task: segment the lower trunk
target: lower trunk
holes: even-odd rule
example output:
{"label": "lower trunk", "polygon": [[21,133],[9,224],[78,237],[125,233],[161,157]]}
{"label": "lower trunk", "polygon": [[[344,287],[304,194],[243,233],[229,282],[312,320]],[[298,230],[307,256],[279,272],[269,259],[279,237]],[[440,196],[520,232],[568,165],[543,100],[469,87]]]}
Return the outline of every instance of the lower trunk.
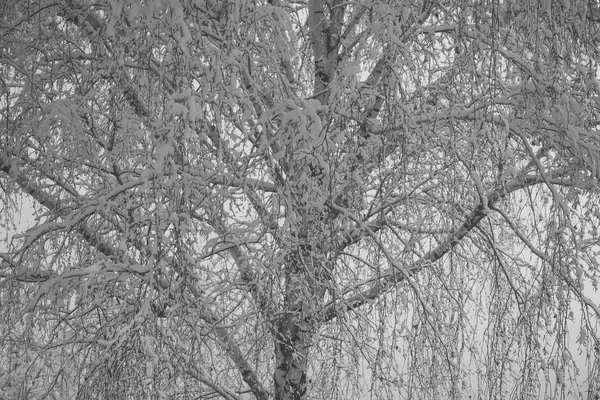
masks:
{"label": "lower trunk", "polygon": [[307,389],[306,377],[308,364],[308,355],[312,338],[311,329],[298,323],[293,316],[290,316],[279,323],[277,335],[275,342],[275,350],[276,362],[274,375],[275,395],[275,400],[301,400],[305,394]]}
{"label": "lower trunk", "polygon": [[[322,305],[326,288],[332,276],[324,269],[324,262],[318,257],[319,249],[317,245],[307,240],[308,234],[298,235],[299,243],[288,256],[286,262],[286,275],[285,298],[282,312],[274,323],[275,367],[273,378],[274,382],[274,392],[276,400],[302,400],[307,391],[307,376],[309,351],[318,327],[316,316]],[[316,234],[311,236],[313,241],[319,236]]]}

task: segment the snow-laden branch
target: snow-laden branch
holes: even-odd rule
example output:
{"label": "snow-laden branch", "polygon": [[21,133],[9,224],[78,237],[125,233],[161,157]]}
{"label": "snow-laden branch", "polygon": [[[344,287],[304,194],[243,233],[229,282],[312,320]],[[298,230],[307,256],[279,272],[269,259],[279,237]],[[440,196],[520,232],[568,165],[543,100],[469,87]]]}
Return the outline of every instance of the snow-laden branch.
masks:
{"label": "snow-laden branch", "polygon": [[[342,300],[332,301],[325,306],[321,319],[326,322],[346,313],[382,296],[390,290],[397,284],[429,266],[440,259],[459,243],[470,232],[481,222],[489,212],[489,206],[494,204],[509,194],[522,189],[539,184],[544,183],[544,179],[538,175],[529,175],[508,182],[503,186],[485,193],[486,203],[481,203],[470,212],[461,226],[450,235],[438,246],[425,254],[421,259],[407,266],[395,265],[383,272],[380,277],[376,279],[362,292]],[[332,209],[357,223],[360,229],[368,228],[364,222],[342,207],[332,204]],[[557,178],[550,181],[566,183]]]}
{"label": "snow-laden branch", "polygon": [[220,326],[222,319],[217,317],[214,313],[205,310],[201,311],[200,316],[205,322],[213,325],[215,333],[220,342],[220,344],[235,365],[257,400],[269,400],[272,396],[269,390],[264,387],[260,381],[257,374],[249,363],[237,344],[232,340],[230,333],[230,329]]}
{"label": "snow-laden branch", "polygon": [[232,391],[222,387],[209,377],[207,372],[202,367],[198,362],[194,367],[194,370],[188,367],[184,367],[183,370],[185,373],[198,381],[203,383],[209,387],[217,393],[222,397],[227,400],[238,400],[241,398]]}
{"label": "snow-laden branch", "polygon": [[[268,392],[260,382],[256,373],[245,358],[239,347],[230,336],[229,329],[220,326],[222,319],[210,311],[203,309],[200,317],[207,323],[211,325],[222,346],[258,400],[267,400],[270,396]],[[40,189],[38,185],[20,172],[17,166],[5,153],[0,153],[0,171],[10,176],[22,189],[36,200],[41,205],[47,209],[58,214],[63,217],[68,217],[68,211],[59,212],[59,200],[53,196]],[[18,273],[10,277],[23,282],[45,282],[34,299],[29,304],[26,308],[28,311],[32,309],[43,295],[53,286],[61,281],[89,274],[87,269],[73,271],[69,271],[65,274],[57,275],[48,271],[37,270],[33,271],[26,271],[22,274]],[[85,241],[106,257],[113,259],[122,254],[116,248],[98,238],[94,231],[83,222],[89,212],[85,212],[69,225],[78,231]],[[105,196],[105,200],[112,198],[118,194],[144,183],[144,179],[130,182],[115,189]],[[3,255],[2,268],[9,267],[17,267],[7,256]],[[203,296],[192,287],[191,289],[194,295],[199,298]],[[0,276],[8,278],[7,274],[2,273]]]}
{"label": "snow-laden branch", "polygon": [[323,4],[323,0],[308,0],[308,9],[309,13],[308,20],[310,32],[310,37],[311,43],[315,66],[315,72],[314,89],[315,93],[322,92],[330,79],[326,74],[325,57],[323,46],[323,31],[325,20]]}
{"label": "snow-laden branch", "polygon": [[[552,264],[554,263],[553,259],[541,250],[534,246],[533,244],[519,229],[509,216],[502,210],[497,207],[493,206],[489,208],[501,215],[507,223],[511,229],[524,244],[528,247],[530,251],[543,261]],[[579,300],[593,310],[596,315],[600,318],[600,309],[584,294],[579,285],[576,285],[570,277],[564,276],[565,280],[572,292],[576,295]]]}
{"label": "snow-laden branch", "polygon": [[[396,50],[392,44],[387,44],[383,50],[383,54],[378,60],[363,85],[363,89],[375,89],[391,72],[391,65],[396,56]],[[419,13],[412,24],[402,33],[399,39],[401,43],[405,44],[409,41],[422,25],[429,17],[433,11],[437,2],[434,0],[425,0]],[[364,113],[366,121],[372,121],[378,117],[383,107],[385,101],[385,97],[375,93],[375,100],[372,106]],[[370,130],[366,123],[364,123],[360,132],[361,136],[367,136]]]}
{"label": "snow-laden branch", "polygon": [[[44,207],[62,217],[68,216],[68,210],[60,211],[60,203],[58,199],[43,190],[33,181],[19,170],[17,159],[12,159],[5,153],[0,153],[0,171],[6,174],[24,191]],[[87,242],[101,253],[109,257],[113,257],[117,255],[117,251],[110,246],[98,239],[94,232],[84,224],[78,223],[89,216],[90,212],[86,212],[77,217],[75,221],[71,220],[72,224]],[[121,187],[114,190],[105,197],[109,199],[124,191],[141,184],[141,182],[137,182],[128,183],[125,188]],[[42,226],[42,229],[54,229],[53,225]]]}
{"label": "snow-laden branch", "polygon": [[241,178],[236,177],[230,174],[214,174],[214,175],[206,179],[207,183],[243,189],[246,188],[253,189],[265,192],[269,192],[274,193],[277,191],[275,184],[269,182],[247,177]]}

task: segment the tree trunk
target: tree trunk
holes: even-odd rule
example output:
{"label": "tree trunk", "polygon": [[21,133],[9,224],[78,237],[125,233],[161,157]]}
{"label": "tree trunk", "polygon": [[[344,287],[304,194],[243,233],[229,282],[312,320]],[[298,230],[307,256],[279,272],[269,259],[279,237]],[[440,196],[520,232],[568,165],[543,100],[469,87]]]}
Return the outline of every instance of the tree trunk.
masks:
{"label": "tree trunk", "polygon": [[303,398],[307,390],[307,380],[308,358],[313,339],[319,325],[316,317],[318,310],[323,304],[326,282],[322,277],[321,264],[316,256],[317,249],[309,244],[299,244],[288,258],[286,265],[287,269],[286,280],[286,293],[284,303],[284,311],[274,324],[274,340],[276,363],[273,377],[275,388],[275,400],[299,400]]}
{"label": "tree trunk", "polygon": [[306,380],[308,361],[308,355],[312,333],[303,331],[306,329],[293,314],[289,314],[278,324],[277,328],[275,344],[275,350],[276,364],[274,373],[275,395],[275,400],[301,400],[305,394],[307,389]]}

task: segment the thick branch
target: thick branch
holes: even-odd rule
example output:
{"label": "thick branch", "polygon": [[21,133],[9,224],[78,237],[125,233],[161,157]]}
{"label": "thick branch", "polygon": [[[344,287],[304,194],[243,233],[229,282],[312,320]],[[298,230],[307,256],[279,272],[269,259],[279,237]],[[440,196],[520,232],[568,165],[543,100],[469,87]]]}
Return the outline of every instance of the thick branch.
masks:
{"label": "thick branch", "polygon": [[326,87],[329,81],[329,77],[326,71],[326,63],[323,45],[323,33],[324,15],[323,0],[308,0],[308,6],[309,16],[308,18],[311,42],[314,60],[315,69],[314,90],[315,93],[321,93]]}
{"label": "thick branch", "polygon": [[[333,301],[326,305],[321,319],[326,322],[346,313],[382,296],[400,282],[411,276],[440,259],[453,248],[474,228],[483,220],[489,211],[488,206],[497,202],[510,193],[545,182],[539,175],[522,177],[523,179],[510,181],[505,185],[486,194],[487,200],[486,204],[481,203],[471,211],[462,225],[437,247],[427,253],[419,260],[405,267],[400,268],[394,266],[383,273],[381,277],[374,281],[369,288],[360,293],[340,301]],[[330,205],[334,210],[362,225],[366,224],[356,218],[348,211],[336,205]]]}
{"label": "thick branch", "polygon": [[[214,330],[222,346],[238,369],[244,380],[248,385],[258,400],[267,400],[269,396],[268,391],[263,387],[254,371],[239,348],[230,337],[228,329],[218,326],[222,319],[207,311],[203,311],[200,316],[204,321],[214,326]],[[30,195],[43,206],[52,212],[56,212],[63,217],[67,216],[67,212],[58,211],[59,201],[39,188],[22,174],[5,153],[0,153],[0,171],[10,176],[24,191]],[[105,256],[112,258],[119,256],[119,251],[113,247],[99,239],[95,234],[86,224],[81,222],[84,218],[79,218],[75,228],[82,236],[85,241]],[[25,276],[17,275],[16,278],[20,281],[46,282],[44,286],[51,286],[63,279],[67,279],[85,274],[87,271],[71,271],[66,275],[57,276],[46,271],[33,271],[33,274]],[[105,201],[124,191],[141,184],[143,180],[128,183],[114,190],[105,197]],[[2,267],[15,265],[3,257]],[[201,294],[191,287],[192,294],[201,299]],[[38,301],[34,298],[28,309],[35,305]],[[40,296],[46,291],[41,290]],[[6,273],[1,276],[7,277]]]}
{"label": "thick branch", "polygon": [[[68,0],[66,5],[69,5],[60,11],[64,13],[64,17],[78,26],[83,32],[87,34],[91,43],[95,43],[99,30],[102,25],[96,16],[92,11],[84,12],[83,7],[74,0]],[[123,86],[122,92],[125,97],[139,118],[145,118],[149,116],[150,112],[140,97],[128,75],[123,74],[111,75],[111,78],[116,85]],[[108,42],[104,41],[104,47],[109,54],[113,54],[112,50]],[[119,78],[124,84],[119,82]]]}
{"label": "thick branch", "polygon": [[214,325],[214,332],[221,342],[221,345],[235,365],[257,400],[269,400],[270,396],[270,392],[262,385],[257,375],[252,367],[248,362],[238,346],[234,343],[229,334],[229,329],[219,326],[221,319],[216,316],[212,312],[204,311],[199,316],[206,322]]}
{"label": "thick branch", "polygon": [[[208,376],[207,372],[201,367],[198,362],[198,364],[194,366],[194,371],[188,368],[184,368],[185,373],[202,383],[208,386],[222,397],[227,400],[238,400],[241,398],[232,391],[222,387]],[[196,371],[199,370],[199,372]]]}
{"label": "thick branch", "polygon": [[[378,60],[370,74],[364,83],[364,88],[373,89],[382,82],[391,71],[390,67],[396,56],[392,44],[387,44],[384,49],[382,55]],[[403,44],[407,43],[412,34],[428,19],[432,12],[436,2],[432,0],[425,0],[421,12],[417,17],[412,25],[405,31],[401,35],[400,40]],[[376,95],[374,103],[364,114],[367,121],[377,118],[384,105],[385,97],[381,95]],[[361,136],[367,136],[369,128],[364,122],[361,131]]]}

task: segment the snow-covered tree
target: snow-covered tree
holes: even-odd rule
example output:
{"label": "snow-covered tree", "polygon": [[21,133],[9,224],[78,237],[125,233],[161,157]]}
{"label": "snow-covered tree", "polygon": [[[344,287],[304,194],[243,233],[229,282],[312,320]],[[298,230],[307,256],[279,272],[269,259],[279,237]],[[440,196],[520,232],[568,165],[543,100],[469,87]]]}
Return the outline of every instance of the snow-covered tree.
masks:
{"label": "snow-covered tree", "polygon": [[592,0],[94,0],[7,0],[0,7],[0,198],[4,244],[0,258],[0,397],[4,399],[286,399],[594,398],[600,392],[598,306],[593,297],[599,276],[600,176],[600,86],[599,82],[600,2]]}

